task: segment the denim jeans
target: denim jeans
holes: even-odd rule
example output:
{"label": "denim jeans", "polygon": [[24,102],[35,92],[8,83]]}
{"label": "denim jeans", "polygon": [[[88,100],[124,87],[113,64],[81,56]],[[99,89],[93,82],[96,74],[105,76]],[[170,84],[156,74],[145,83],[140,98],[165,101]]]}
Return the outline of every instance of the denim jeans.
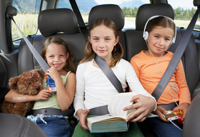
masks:
{"label": "denim jeans", "polygon": [[[43,118],[44,120],[43,122],[39,117],[36,122],[39,127],[45,132],[48,137],[70,137],[71,133],[71,129],[69,121],[66,118],[62,117],[64,118],[52,117],[47,117]],[[44,122],[45,120],[47,123],[46,125]]]}
{"label": "denim jeans", "polygon": [[[170,122],[165,122],[157,118],[147,118],[146,121],[149,125],[154,131],[157,135],[159,137],[181,137],[182,135],[182,131],[176,127]],[[175,121],[172,122],[175,123],[177,125]]]}

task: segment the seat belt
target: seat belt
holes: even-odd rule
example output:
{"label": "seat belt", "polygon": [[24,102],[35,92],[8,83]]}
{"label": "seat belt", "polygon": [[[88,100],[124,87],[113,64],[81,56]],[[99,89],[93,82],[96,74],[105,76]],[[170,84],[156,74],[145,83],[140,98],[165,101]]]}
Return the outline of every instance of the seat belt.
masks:
{"label": "seat belt", "polygon": [[6,11],[6,18],[12,19],[14,23],[18,29],[27,45],[35,58],[40,66],[44,72],[48,71],[46,70],[50,68],[48,64],[46,62],[41,56],[30,42],[22,32],[17,25],[14,19],[13,20],[13,16],[16,16],[17,15],[17,11],[16,8],[12,7],[14,6],[9,5]]}
{"label": "seat belt", "polygon": [[119,93],[123,92],[123,89],[121,83],[116,76],[112,70],[108,65],[100,56],[96,55],[94,59],[95,59],[96,62],[100,68],[106,76],[116,89]]}
{"label": "seat belt", "polygon": [[76,2],[75,0],[70,0],[70,3],[75,14],[77,18],[80,29],[84,37],[86,42],[88,41],[88,31],[86,27],[80,12]]}
{"label": "seat belt", "polygon": [[13,18],[12,16],[11,18],[16,26],[23,37],[23,38],[25,41],[30,50],[40,66],[44,72],[48,71],[46,70],[50,68],[48,64],[46,62],[41,56],[30,42],[22,32],[17,25],[14,19]]}
{"label": "seat belt", "polygon": [[183,35],[183,36],[180,41],[178,45],[170,62],[167,69],[166,70],[164,74],[159,83],[155,89],[152,94],[155,98],[157,100],[158,100],[163,92],[175,70],[184,52],[186,48],[190,38],[195,24],[198,17],[199,11],[200,13],[200,8],[198,8],[191,21],[188,27]]}
{"label": "seat belt", "polygon": [[[122,94],[123,90],[121,83],[118,79],[114,73],[108,65],[100,56],[96,55],[95,58],[94,58],[96,62],[100,68],[106,76],[116,89],[120,94],[121,92]],[[89,115],[100,115],[109,114],[108,107],[108,105],[103,106],[97,107],[90,109],[90,110],[88,114]]]}

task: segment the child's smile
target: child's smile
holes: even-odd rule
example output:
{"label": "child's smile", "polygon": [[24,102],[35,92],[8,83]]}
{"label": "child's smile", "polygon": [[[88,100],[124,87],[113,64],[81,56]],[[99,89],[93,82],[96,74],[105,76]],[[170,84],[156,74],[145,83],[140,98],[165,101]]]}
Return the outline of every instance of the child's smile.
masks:
{"label": "child's smile", "polygon": [[93,51],[98,55],[103,58],[106,62],[110,62],[112,59],[112,52],[114,47],[118,42],[118,37],[116,38],[114,33],[113,30],[103,25],[99,25],[101,26],[98,26],[91,30],[89,40],[92,46]]}
{"label": "child's smile", "polygon": [[162,27],[158,26],[159,27],[156,27],[150,32],[149,37],[147,41],[149,50],[145,53],[148,55],[152,55],[148,52],[150,51],[153,55],[155,57],[159,57],[167,50],[170,45],[174,34],[173,29],[169,28]]}
{"label": "child's smile", "polygon": [[66,53],[65,49],[63,45],[55,44],[52,44],[48,45],[48,46],[46,50],[46,60],[49,66],[51,67],[55,67],[58,71],[62,70],[65,65],[66,65],[66,61],[68,57]]}

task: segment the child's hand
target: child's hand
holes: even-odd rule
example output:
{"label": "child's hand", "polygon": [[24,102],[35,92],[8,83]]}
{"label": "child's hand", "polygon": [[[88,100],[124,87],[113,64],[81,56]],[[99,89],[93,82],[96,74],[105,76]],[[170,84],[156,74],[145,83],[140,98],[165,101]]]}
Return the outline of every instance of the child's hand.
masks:
{"label": "child's hand", "polygon": [[36,96],[36,100],[48,100],[51,95],[52,97],[51,91],[46,89],[42,89]]}
{"label": "child's hand", "polygon": [[170,122],[163,116],[163,112],[164,113],[168,112],[162,107],[158,106],[155,112],[154,110],[154,113],[158,115],[159,115],[160,119],[166,122]]}
{"label": "child's hand", "polygon": [[147,97],[143,95],[135,95],[137,96],[133,96],[131,100],[131,102],[135,102],[133,101],[139,100],[139,102],[137,102],[131,105],[126,107],[123,109],[124,111],[132,109],[138,109],[126,119],[127,122],[131,120],[132,120],[132,122],[140,121],[140,122],[144,121],[149,113],[152,112],[155,107],[156,104],[155,103],[154,99],[150,98],[152,97]]}
{"label": "child's hand", "polygon": [[86,110],[80,109],[77,111],[77,114],[79,118],[79,123],[82,128],[86,130],[88,130],[86,123],[86,119],[88,112],[89,114],[89,109]]}
{"label": "child's hand", "polygon": [[58,79],[60,76],[56,68],[52,67],[48,69],[46,73],[48,75],[55,81],[57,77]]}
{"label": "child's hand", "polygon": [[188,103],[182,103],[182,104],[174,108],[173,111],[178,110],[179,109],[183,111],[183,116],[181,120],[184,122],[185,116],[188,109],[189,105]]}

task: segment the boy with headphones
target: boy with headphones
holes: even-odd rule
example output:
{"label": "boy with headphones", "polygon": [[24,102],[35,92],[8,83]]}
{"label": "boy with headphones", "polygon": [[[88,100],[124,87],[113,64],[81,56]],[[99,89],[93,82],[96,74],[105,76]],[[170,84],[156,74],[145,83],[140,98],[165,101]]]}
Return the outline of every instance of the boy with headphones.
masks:
{"label": "boy with headphones", "polygon": [[[141,83],[146,90],[151,94],[152,94],[162,77],[170,62],[174,53],[167,51],[171,45],[171,44],[175,42],[176,36],[176,27],[174,22],[171,18],[164,16],[160,15],[156,15],[149,18],[146,23],[144,29],[143,33],[143,37],[148,47],[147,51],[143,50],[132,58],[130,62],[134,69]],[[189,89],[186,80],[183,65],[181,59],[168,84],[160,97],[157,102],[158,106],[155,112],[161,118],[150,118],[146,120],[150,125],[159,137],[177,137],[182,136],[182,131],[172,125],[175,123],[171,123],[162,115],[167,112],[167,110],[183,110],[183,116],[181,120],[184,121],[185,115],[191,101]]]}

